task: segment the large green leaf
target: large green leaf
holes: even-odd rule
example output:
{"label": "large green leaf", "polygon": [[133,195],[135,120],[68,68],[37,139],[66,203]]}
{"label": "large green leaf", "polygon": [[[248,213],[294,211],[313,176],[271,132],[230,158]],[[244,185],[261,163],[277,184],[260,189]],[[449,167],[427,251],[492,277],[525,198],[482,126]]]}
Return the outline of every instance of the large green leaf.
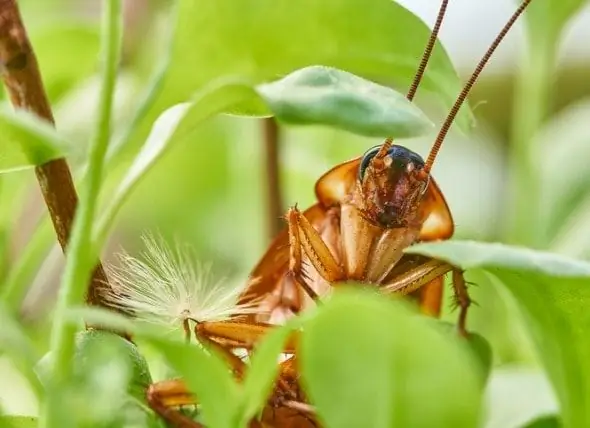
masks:
{"label": "large green leaf", "polygon": [[[136,136],[143,138],[147,125],[162,111],[172,104],[186,101],[187,95],[199,90],[220,76],[239,76],[254,85],[272,81],[305,66],[320,65],[338,68],[380,83],[392,83],[405,92],[409,87],[430,34],[430,28],[410,11],[391,0],[356,0],[348,1],[330,0],[319,2],[311,0],[288,1],[284,0],[221,0],[213,2],[201,0],[180,0],[177,5],[177,16],[171,66],[165,82],[153,107]],[[437,42],[422,84],[425,90],[438,94],[448,110],[462,87],[460,80],[444,47]],[[467,104],[460,112],[457,123],[465,130],[474,122],[472,113]]]}
{"label": "large green leaf", "polygon": [[498,244],[490,244],[466,241],[449,241],[435,244],[419,244],[408,251],[438,258],[466,269],[480,268],[492,275],[493,283],[504,286],[512,295],[522,311],[530,333],[560,401],[564,428],[570,428],[590,425],[590,335],[590,310],[590,264],[554,254]]}
{"label": "large green leaf", "polygon": [[33,417],[25,416],[0,416],[0,427],[5,428],[35,428],[38,426],[38,422],[37,418]]}
{"label": "large green leaf", "polygon": [[258,86],[257,91],[267,103],[272,113],[282,122],[294,124],[316,124],[327,125],[372,137],[388,137],[401,138],[418,136],[432,129],[433,125],[423,113],[402,94],[385,87],[361,78],[353,74],[332,68],[319,66],[311,66],[296,71],[277,81]]}
{"label": "large green leaf", "polygon": [[477,363],[457,337],[453,338],[434,327],[422,317],[412,312],[402,303],[383,298],[375,293],[338,290],[304,325],[300,354],[303,379],[312,402],[317,408],[318,414],[328,427],[455,427],[474,427],[478,422],[482,390],[479,384]]}
{"label": "large green leaf", "polygon": [[68,145],[48,122],[43,121],[33,114],[23,110],[13,110],[5,105],[0,107],[0,134],[2,138],[0,145],[0,173],[19,170],[39,165],[64,155]]}

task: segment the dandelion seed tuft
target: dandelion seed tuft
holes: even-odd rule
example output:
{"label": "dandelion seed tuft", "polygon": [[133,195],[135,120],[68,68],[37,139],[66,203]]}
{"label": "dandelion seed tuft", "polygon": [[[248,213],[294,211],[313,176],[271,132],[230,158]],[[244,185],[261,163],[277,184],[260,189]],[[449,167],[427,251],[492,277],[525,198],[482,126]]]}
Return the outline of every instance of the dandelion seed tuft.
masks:
{"label": "dandelion seed tuft", "polygon": [[244,305],[238,305],[237,300],[243,290],[244,285],[240,287],[226,279],[213,280],[211,273],[211,265],[195,262],[188,248],[181,248],[177,245],[173,250],[161,239],[157,239],[152,235],[144,235],[142,239],[146,249],[137,258],[125,252],[117,253],[118,265],[112,265],[107,268],[112,288],[106,292],[105,299],[109,305],[131,313],[137,320],[177,328],[186,320],[190,319],[201,321],[220,321],[235,316],[260,312],[254,302]]}

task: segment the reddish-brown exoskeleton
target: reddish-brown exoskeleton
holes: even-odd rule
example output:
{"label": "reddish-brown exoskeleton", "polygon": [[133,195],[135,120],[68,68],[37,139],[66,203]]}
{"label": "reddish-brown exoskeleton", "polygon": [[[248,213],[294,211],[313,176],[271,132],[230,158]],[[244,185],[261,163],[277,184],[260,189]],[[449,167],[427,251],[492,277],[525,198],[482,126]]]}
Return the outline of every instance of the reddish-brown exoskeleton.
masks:
{"label": "reddish-brown exoskeleton", "polygon": [[[460,310],[458,325],[459,333],[465,333],[465,319],[469,302],[462,271],[444,262],[423,256],[404,254],[404,249],[417,242],[449,239],[454,233],[453,219],[443,195],[430,172],[439,149],[455,117],[476,79],[500,42],[531,0],[525,0],[507,23],[478,65],[446,119],[426,161],[421,156],[389,139],[357,158],[336,166],[321,177],[316,184],[317,203],[302,212],[295,206],[286,214],[287,228],[277,236],[251,274],[251,280],[238,303],[259,302],[259,312],[226,321],[197,323],[195,335],[202,343],[222,353],[229,362],[237,377],[241,377],[246,364],[231,351],[238,348],[251,350],[268,329],[301,311],[325,294],[336,284],[349,281],[374,285],[385,293],[400,294],[418,293],[423,311],[436,317],[440,310],[444,275],[450,272]],[[294,335],[285,347],[284,353],[292,356],[281,363],[277,382],[260,421],[252,421],[252,426],[311,427],[318,425],[299,386],[296,362],[297,341]],[[172,408],[197,402],[180,379],[153,384],[147,394],[153,409],[168,421],[179,427],[197,427],[202,426]],[[436,25],[407,98],[412,99],[424,71],[448,2],[443,0]]]}

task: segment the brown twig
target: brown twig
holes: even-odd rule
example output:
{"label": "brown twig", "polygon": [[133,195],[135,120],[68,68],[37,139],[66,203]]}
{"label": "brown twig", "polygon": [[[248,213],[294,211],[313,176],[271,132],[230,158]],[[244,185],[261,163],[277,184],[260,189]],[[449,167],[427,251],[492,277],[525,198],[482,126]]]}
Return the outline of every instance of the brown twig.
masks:
{"label": "brown twig", "polygon": [[[3,80],[14,108],[27,110],[54,125],[54,118],[44,88],[38,66],[37,60],[22,21],[16,0],[0,0],[0,68]],[[46,163],[34,169],[59,242],[64,252],[68,241],[78,200],[69,166],[63,157]],[[94,271],[86,299],[89,305],[103,306],[100,291],[108,282],[103,266],[99,261]]]}
{"label": "brown twig", "polygon": [[283,228],[283,211],[281,189],[279,165],[279,128],[274,118],[263,119],[265,162],[265,175],[267,194],[266,193],[267,203],[267,219],[269,239],[273,239],[278,232]]}

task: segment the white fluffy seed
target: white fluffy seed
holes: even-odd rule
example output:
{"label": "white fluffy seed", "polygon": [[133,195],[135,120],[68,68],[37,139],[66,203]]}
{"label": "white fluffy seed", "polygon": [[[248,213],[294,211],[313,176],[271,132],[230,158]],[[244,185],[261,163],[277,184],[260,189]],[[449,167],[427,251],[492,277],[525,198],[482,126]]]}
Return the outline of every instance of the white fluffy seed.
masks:
{"label": "white fluffy seed", "polygon": [[111,288],[106,294],[105,299],[109,305],[131,312],[138,320],[171,327],[180,327],[186,319],[201,321],[218,321],[227,319],[233,316],[259,312],[255,302],[244,305],[237,305],[237,300],[246,283],[239,286],[224,279],[213,281],[211,275],[211,265],[195,262],[188,248],[181,249],[177,244],[173,250],[161,239],[157,239],[152,235],[145,235],[142,239],[146,248],[139,258],[124,252],[118,254],[119,265],[107,267]]}

